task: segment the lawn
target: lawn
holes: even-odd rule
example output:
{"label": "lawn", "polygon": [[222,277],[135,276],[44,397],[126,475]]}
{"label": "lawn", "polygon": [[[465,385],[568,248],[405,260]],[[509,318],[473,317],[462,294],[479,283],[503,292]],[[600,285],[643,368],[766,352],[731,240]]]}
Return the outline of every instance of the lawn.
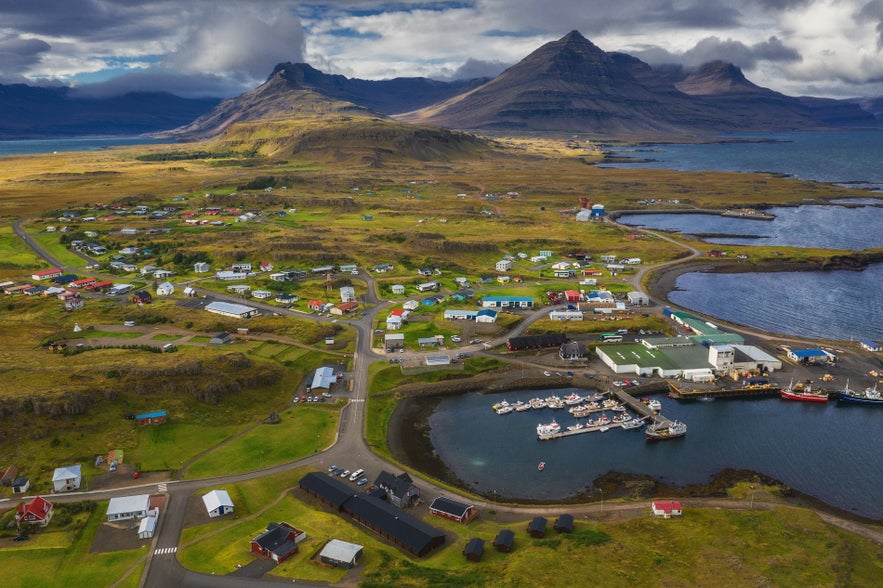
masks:
{"label": "lawn", "polygon": [[135,463],[143,471],[176,470],[189,460],[245,429],[249,425],[229,425],[209,426],[202,424],[189,424],[172,422],[157,426],[141,427],[137,429],[137,445],[127,451],[126,461]]}
{"label": "lawn", "polygon": [[282,421],[275,425],[263,424],[249,429],[241,435],[211,450],[187,468],[185,477],[189,479],[213,477],[218,475],[238,473],[275,465],[303,457],[330,445],[334,438],[340,412],[332,406],[324,407],[296,406],[279,414]]}
{"label": "lawn", "polygon": [[11,225],[0,225],[0,267],[6,269],[14,269],[25,268],[30,269],[44,267],[46,266],[46,262],[34,253],[32,249],[25,244],[14,232]]}

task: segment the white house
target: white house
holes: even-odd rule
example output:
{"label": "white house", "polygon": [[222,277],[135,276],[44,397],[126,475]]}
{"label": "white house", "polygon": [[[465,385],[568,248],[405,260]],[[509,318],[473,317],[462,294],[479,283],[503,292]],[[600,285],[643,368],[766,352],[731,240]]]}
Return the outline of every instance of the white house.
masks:
{"label": "white house", "polygon": [[216,272],[215,279],[223,281],[236,281],[245,280],[248,276],[247,272],[230,271],[226,270]]}
{"label": "white house", "polygon": [[394,295],[403,295],[405,292],[405,286],[403,285],[397,284],[391,286],[391,290]]}
{"label": "white house", "polygon": [[682,516],[682,507],[680,501],[652,501],[652,512],[655,518],[670,518],[673,516]]}
{"label": "white house", "polygon": [[355,302],[356,298],[355,289],[350,286],[344,286],[340,288],[340,296],[341,302]]}
{"label": "white house", "polygon": [[139,495],[111,498],[107,510],[107,521],[115,521],[146,517],[149,510],[150,497],[148,493]]}
{"label": "white house", "polygon": [[213,490],[202,496],[203,502],[210,517],[217,517],[228,513],[232,513],[234,509],[234,505],[227,491],[222,489],[220,490]]}
{"label": "white house", "polygon": [[403,303],[403,308],[409,310],[415,310],[419,307],[420,303],[416,300],[408,300]]}
{"label": "white house", "polygon": [[82,482],[81,465],[77,464],[75,465],[55,468],[52,480],[55,492],[65,492],[79,489]]}
{"label": "white house", "polygon": [[258,299],[264,300],[272,298],[274,294],[273,292],[266,290],[254,290],[251,294],[253,298]]}
{"label": "white house", "polygon": [[389,315],[386,320],[386,330],[397,330],[401,329],[402,323],[402,317],[397,315]]}
{"label": "white house", "polygon": [[148,512],[148,516],[142,518],[139,524],[138,535],[139,539],[149,539],[153,537],[156,527],[158,515],[158,509],[153,509]]}
{"label": "white house", "polygon": [[495,270],[501,272],[506,272],[512,269],[513,266],[512,261],[503,259],[505,260],[496,261],[495,266]]}
{"label": "white house", "polygon": [[157,296],[166,296],[171,295],[174,291],[174,286],[169,282],[163,282],[157,286],[156,291]]}
{"label": "white house", "polygon": [[210,265],[205,262],[196,262],[194,265],[194,273],[206,273],[210,271]]}
{"label": "white house", "polygon": [[628,292],[627,297],[630,305],[637,306],[645,306],[649,304],[649,297],[645,294],[641,292],[636,291]]}

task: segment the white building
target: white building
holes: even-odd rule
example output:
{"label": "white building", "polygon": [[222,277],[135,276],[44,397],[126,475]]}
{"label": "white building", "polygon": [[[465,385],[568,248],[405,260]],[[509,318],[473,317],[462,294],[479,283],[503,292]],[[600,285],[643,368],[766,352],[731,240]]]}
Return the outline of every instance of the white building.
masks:
{"label": "white building", "polygon": [[394,295],[403,295],[405,292],[405,286],[403,285],[397,284],[391,286],[391,290]]}
{"label": "white building", "polygon": [[107,517],[108,521],[128,520],[129,519],[146,517],[149,510],[150,497],[148,493],[139,495],[111,498],[107,510]]}
{"label": "white building", "polygon": [[205,306],[206,311],[234,318],[250,318],[259,315],[260,311],[253,307],[237,304],[215,301]]}
{"label": "white building", "polygon": [[174,286],[169,282],[163,282],[157,286],[156,291],[157,296],[166,296],[171,295],[174,291]]}
{"label": "white building", "polygon": [[397,315],[389,315],[386,320],[386,330],[397,330],[401,329],[402,325],[402,317]]}
{"label": "white building", "polygon": [[196,262],[194,265],[194,273],[206,273],[210,271],[210,265],[205,262]]}
{"label": "white building", "polygon": [[247,272],[232,271],[226,270],[222,270],[217,272],[215,278],[222,281],[234,281],[245,280],[248,276]]}
{"label": "white building", "polygon": [[155,532],[158,516],[158,509],[153,509],[149,511],[147,516],[141,519],[138,530],[138,535],[139,539],[149,539],[153,537]]}
{"label": "white building", "polygon": [[496,262],[495,265],[495,270],[501,272],[506,272],[512,269],[513,266],[512,261],[504,259]]}
{"label": "white building", "polygon": [[79,489],[82,481],[81,467],[80,463],[72,466],[67,466],[55,469],[52,480],[55,492],[65,492]]}
{"label": "white building", "polygon": [[311,390],[324,389],[329,389],[330,387],[337,379],[334,373],[333,368],[325,366],[319,368],[315,371],[313,379],[311,383]]}
{"label": "white building", "polygon": [[645,294],[641,292],[636,291],[632,291],[627,293],[627,297],[630,305],[637,306],[645,306],[649,304],[649,297]]}
{"label": "white building", "polygon": [[209,516],[213,518],[234,512],[234,504],[227,491],[223,489],[219,490],[215,489],[202,496],[203,501]]}
{"label": "white building", "polygon": [[340,288],[340,296],[341,302],[355,302],[356,298],[355,289],[350,286],[344,286]]}

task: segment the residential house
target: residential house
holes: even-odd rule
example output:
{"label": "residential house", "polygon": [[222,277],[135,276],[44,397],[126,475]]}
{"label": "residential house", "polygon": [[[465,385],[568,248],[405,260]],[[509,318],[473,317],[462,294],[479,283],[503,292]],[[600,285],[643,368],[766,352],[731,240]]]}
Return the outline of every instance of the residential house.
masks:
{"label": "residential house", "polygon": [[363,551],[363,546],[336,539],[331,539],[323,548],[319,554],[319,559],[324,563],[336,567],[351,569],[357,565]]}
{"label": "residential house", "polygon": [[559,348],[559,358],[570,361],[578,361],[587,360],[589,357],[587,347],[584,343],[577,341],[570,341],[572,342],[562,343]]}
{"label": "residential house", "polygon": [[37,496],[28,502],[19,504],[15,517],[17,522],[21,524],[37,525],[41,527],[46,527],[51,519],[53,512],[53,505],[42,497]]}
{"label": "residential house", "polygon": [[485,308],[532,308],[534,303],[533,298],[525,296],[486,296],[482,298],[482,306]]}
{"label": "residential house", "polygon": [[210,271],[210,265],[205,262],[196,262],[194,265],[194,273],[206,273]]}
{"label": "residential house", "polygon": [[14,494],[23,494],[27,492],[30,487],[29,478],[25,477],[18,477],[13,480],[12,486],[12,490]]}
{"label": "residential house", "polygon": [[352,302],[356,301],[356,296],[354,287],[349,286],[344,286],[340,288],[340,298],[342,303]]}
{"label": "residential house", "polygon": [[254,290],[251,294],[253,298],[261,300],[266,300],[272,298],[274,294],[270,291],[266,290]]}
{"label": "residential house", "polygon": [[264,272],[270,272],[274,269],[274,265],[271,262],[267,261],[261,261],[259,264],[259,271]]}
{"label": "residential house", "polygon": [[234,512],[234,504],[227,491],[222,489],[215,489],[202,496],[203,501],[208,514],[212,518],[221,516]]}
{"label": "residential house", "polygon": [[57,468],[54,471],[52,480],[55,492],[66,492],[76,490],[80,488],[82,481],[81,464],[74,465]]}
{"label": "residential house", "polygon": [[263,533],[251,540],[251,553],[259,557],[265,558],[280,563],[290,558],[298,552],[298,544],[306,538],[306,533],[284,522],[271,522]]}
{"label": "residential house", "polygon": [[150,498],[149,494],[142,494],[132,496],[118,497],[110,498],[106,515],[109,522],[115,521],[128,520],[135,518],[143,518],[147,516],[150,504]]}
{"label": "residential house", "polygon": [[205,306],[204,310],[217,314],[234,318],[250,318],[261,314],[257,308],[239,304],[230,303],[219,301],[215,301]]}
{"label": "residential house", "polygon": [[143,291],[136,291],[131,299],[133,303],[138,304],[147,304],[152,302],[152,296],[149,292],[141,290]]}
{"label": "residential house", "polygon": [[500,552],[511,552],[514,545],[514,541],[515,535],[513,531],[508,529],[503,529],[498,533],[493,542],[494,547]]}
{"label": "residential house", "polygon": [[359,308],[359,303],[354,301],[352,302],[348,302],[342,303],[331,308],[330,313],[335,315],[342,316],[350,313],[354,311]]}
{"label": "residential house", "polygon": [[433,275],[434,271],[433,268],[425,267],[418,269],[418,274],[422,276],[429,276]]}
{"label": "residential house", "polygon": [[386,492],[386,499],[392,504],[400,508],[404,508],[416,505],[420,497],[420,492],[408,473],[402,473],[397,476],[389,472],[382,470],[375,480],[374,485]]}
{"label": "residential house", "polygon": [[17,477],[19,472],[19,468],[14,465],[9,465],[0,478],[0,483],[4,486],[11,486]]}
{"label": "residential house", "polygon": [[642,292],[635,291],[627,292],[627,298],[630,305],[637,306],[645,306],[649,304],[649,297]]}
{"label": "residential house", "polygon": [[243,272],[247,273],[252,271],[252,263],[239,262],[241,263],[235,263],[231,265],[231,270],[235,272]]}
{"label": "residential house", "polygon": [[392,294],[397,295],[403,295],[405,292],[405,286],[403,285],[397,284],[391,286],[391,290]]}
{"label": "residential house", "polygon": [[210,339],[209,343],[213,345],[220,345],[225,344],[232,343],[233,339],[229,332],[220,332],[215,335]]}
{"label": "residential house", "polygon": [[138,414],[134,418],[139,427],[140,426],[159,425],[167,422],[167,412],[162,410]]}
{"label": "residential house", "polygon": [[153,272],[153,277],[158,280],[163,280],[168,278],[174,274],[171,270],[163,269],[158,269]]}
{"label": "residential house", "polygon": [[438,290],[440,286],[438,282],[434,281],[423,283],[417,285],[416,288],[418,292],[423,292],[434,291]]}
{"label": "residential house", "polygon": [[157,296],[166,296],[171,295],[174,291],[174,286],[169,282],[163,282],[157,286],[156,291]]}
{"label": "residential house", "polygon": [[42,270],[35,272],[31,275],[32,279],[37,280],[47,280],[55,278],[61,276],[63,273],[60,268],[52,268],[50,269]]}
{"label": "residential house", "polygon": [[81,309],[84,307],[84,302],[81,298],[77,297],[71,297],[64,301],[64,310],[69,312]]}
{"label": "residential house", "polygon": [[399,315],[392,315],[392,314],[387,317],[386,322],[386,330],[397,330],[401,329],[402,325],[402,317]]}
{"label": "residential house", "polygon": [[682,516],[682,504],[678,501],[653,501],[651,505],[653,516],[659,518],[670,518],[673,516]]}
{"label": "residential house", "polygon": [[321,311],[324,306],[324,303],[320,301],[316,300],[310,300],[307,305],[309,310],[314,311]]}
{"label": "residential house", "polygon": [[297,295],[278,292],[275,296],[274,300],[279,303],[284,304],[291,304],[298,301],[299,297]]}
{"label": "residential house", "polygon": [[386,334],[384,338],[385,345],[386,349],[390,350],[398,348],[403,348],[404,344],[405,338],[403,333],[394,333],[392,334]]}
{"label": "residential house", "polygon": [[513,266],[512,261],[505,259],[495,262],[495,270],[501,272],[507,272],[511,270]]}
{"label": "residential house", "polygon": [[530,536],[534,538],[544,538],[545,533],[548,522],[544,517],[537,516],[528,524],[527,530]]}
{"label": "residential house", "polygon": [[478,516],[479,512],[477,508],[473,505],[464,503],[445,497],[437,497],[431,504],[429,508],[430,514],[465,524]]}
{"label": "residential house", "polygon": [[406,300],[402,305],[404,309],[413,311],[417,309],[420,305],[420,303],[416,300]]}
{"label": "residential house", "polygon": [[220,271],[216,272],[215,279],[222,281],[239,281],[244,280],[248,278],[248,274],[245,272],[241,272],[225,270]]}

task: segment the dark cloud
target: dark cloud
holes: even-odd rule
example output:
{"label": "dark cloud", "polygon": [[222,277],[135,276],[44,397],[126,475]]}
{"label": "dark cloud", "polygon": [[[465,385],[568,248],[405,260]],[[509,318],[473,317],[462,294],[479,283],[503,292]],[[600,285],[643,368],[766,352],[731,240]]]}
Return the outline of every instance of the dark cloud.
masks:
{"label": "dark cloud", "polygon": [[39,39],[31,38],[23,38],[16,35],[8,37],[0,37],[0,81],[13,82],[20,82],[25,80],[22,74],[27,72],[30,67],[40,62],[42,56],[52,48],[48,43]]}
{"label": "dark cloud", "polygon": [[873,0],[864,5],[858,13],[856,18],[862,21],[875,21],[877,34],[878,35],[877,44],[877,49],[883,49],[883,0]]}
{"label": "dark cloud", "polygon": [[712,61],[723,61],[732,63],[743,69],[754,69],[759,62],[801,62],[801,55],[794,49],[786,46],[776,37],[771,37],[767,40],[750,46],[738,41],[730,39],[724,40],[714,36],[704,38],[692,48],[680,54],[673,53],[659,47],[647,47],[630,53],[652,65],[665,64],[679,64],[691,69]]}
{"label": "dark cloud", "polygon": [[497,61],[487,61],[470,58],[454,71],[447,78],[453,80],[464,80],[487,77],[494,77],[498,75],[510,65]]}
{"label": "dark cloud", "polygon": [[[256,86],[252,78],[223,76],[210,73],[183,73],[161,68],[156,68],[119,75],[102,82],[81,85],[73,88],[73,95],[92,98],[104,98],[121,95],[131,92],[154,92],[163,91],[187,98],[226,97],[237,95]],[[267,76],[272,72],[266,71]]]}

